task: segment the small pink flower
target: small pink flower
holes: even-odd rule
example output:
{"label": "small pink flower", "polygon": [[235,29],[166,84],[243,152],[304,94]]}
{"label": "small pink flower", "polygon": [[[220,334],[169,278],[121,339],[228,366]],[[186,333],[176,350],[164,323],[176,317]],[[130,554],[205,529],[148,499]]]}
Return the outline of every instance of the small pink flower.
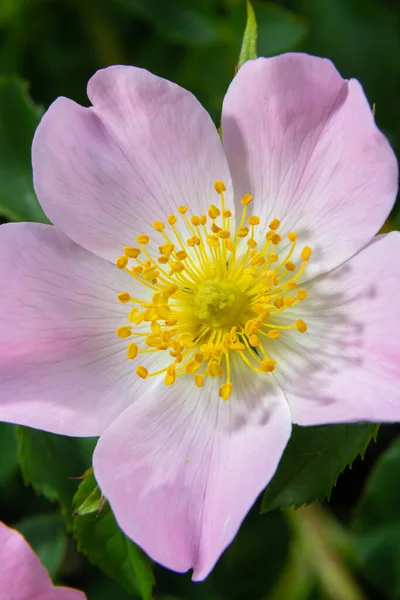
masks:
{"label": "small pink flower", "polygon": [[272,477],[290,435],[292,422],[304,425],[364,420],[389,421],[400,419],[400,272],[398,232],[372,239],[392,209],[397,189],[397,164],[388,142],[376,127],[371,109],[357,80],[343,80],[330,61],[300,53],[250,61],[241,68],[227,92],[222,113],[223,145],[209,116],[190,92],[138,68],[117,66],[100,71],[89,81],[88,94],[93,106],[86,109],[63,97],[55,101],[42,120],[33,143],[34,183],[40,202],[55,227],[36,224],[10,224],[1,226],[0,419],[69,435],[101,437],[94,455],[95,474],[123,530],[155,560],[178,572],[194,568],[194,580],[204,579],[236,533],[247,511]]}
{"label": "small pink flower", "polygon": [[63,587],[54,587],[45,568],[21,534],[0,522],[0,599],[5,600],[85,600],[86,596],[83,592]]}

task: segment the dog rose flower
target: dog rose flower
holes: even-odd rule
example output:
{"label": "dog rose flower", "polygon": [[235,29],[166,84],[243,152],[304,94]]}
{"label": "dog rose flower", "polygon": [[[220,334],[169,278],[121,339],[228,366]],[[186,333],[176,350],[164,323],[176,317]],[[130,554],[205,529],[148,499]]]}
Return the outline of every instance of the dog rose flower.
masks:
{"label": "dog rose flower", "polygon": [[5,600],[85,600],[86,596],[82,592],[64,587],[54,587],[46,570],[27,542],[19,532],[8,527],[0,521],[0,597]]}
{"label": "dog rose flower", "polygon": [[204,579],[235,534],[248,510],[274,473],[291,432],[291,423],[310,425],[366,420],[392,421],[400,418],[400,276],[398,232],[374,238],[391,210],[397,191],[397,163],[388,142],[375,125],[373,114],[357,80],[344,81],[330,61],[302,54],[289,54],[246,62],[227,91],[222,113],[223,144],[208,114],[189,92],[138,68],[117,66],[97,72],[87,85],[92,107],[86,109],[63,97],[55,101],[43,118],[33,142],[34,185],[41,205],[54,226],[12,223],[1,227],[0,419],[74,436],[101,436],[94,455],[95,475],[123,530],[155,560],[178,572],[193,568],[195,580]]}

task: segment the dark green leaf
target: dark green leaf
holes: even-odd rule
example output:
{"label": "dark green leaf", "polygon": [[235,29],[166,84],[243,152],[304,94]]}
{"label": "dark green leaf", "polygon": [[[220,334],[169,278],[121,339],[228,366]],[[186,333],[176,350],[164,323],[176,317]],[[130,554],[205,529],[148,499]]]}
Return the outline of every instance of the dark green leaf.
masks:
{"label": "dark green leaf", "polygon": [[255,14],[251,2],[247,0],[247,20],[245,29],[243,37],[241,49],[237,66],[238,70],[246,61],[257,58],[257,24]]}
{"label": "dark green leaf", "polygon": [[380,459],[372,473],[369,479],[363,496],[356,510],[353,526],[355,532],[359,558],[367,576],[374,584],[389,594],[390,598],[400,599],[400,444],[400,438],[398,438]]}
{"label": "dark green leaf", "polygon": [[67,547],[67,538],[65,532],[65,524],[64,520],[60,515],[54,514],[37,514],[33,516],[25,518],[16,524],[16,529],[24,536],[48,571],[53,580],[58,573],[65,555]]}
{"label": "dark green leaf", "polygon": [[32,102],[27,93],[27,85],[18,78],[1,76],[0,82],[0,214],[11,220],[48,222],[35,196],[32,180],[31,155],[31,145],[33,136],[40,119],[41,112]]}
{"label": "dark green leaf", "polygon": [[136,14],[147,21],[156,28],[159,34],[163,36],[170,42],[192,46],[201,46],[217,42],[220,36],[220,31],[214,20],[200,10],[190,6],[186,0],[168,0],[168,2],[161,2],[158,0],[124,0],[118,0],[121,5],[131,12]]}
{"label": "dark green leaf", "polygon": [[308,22],[294,13],[275,4],[269,3],[254,2],[254,9],[257,17],[258,27],[258,52],[260,56],[272,56],[295,48],[304,40],[308,33]]}
{"label": "dark green leaf", "polygon": [[[119,582],[127,591],[139,596],[144,600],[150,600],[154,579],[150,559],[130,540],[124,534],[120,529],[108,504],[106,504],[99,513],[95,512],[74,517],[74,523],[73,528],[75,537],[78,543],[78,549],[87,556],[91,563],[101,568],[105,573]],[[74,511],[77,512],[84,502],[85,498],[90,498],[98,488],[92,471],[81,483],[74,499]]]}
{"label": "dark green leaf", "polygon": [[345,424],[314,427],[304,427],[294,426],[292,435],[281,460],[277,472],[265,491],[262,504],[262,512],[292,506],[298,507],[315,499],[322,501],[330,495],[339,475],[347,466],[352,464],[356,456],[363,455],[370,441],[377,433],[377,424]]}
{"label": "dark green leaf", "polygon": [[18,467],[17,454],[17,443],[15,435],[15,426],[5,423],[0,423],[0,484],[4,483]]}
{"label": "dark green leaf", "polygon": [[[31,484],[37,493],[44,495],[48,500],[59,502],[62,506],[68,524],[71,524],[72,514],[72,500],[77,488],[77,482],[75,478],[80,477],[90,464],[90,454],[87,441],[53,434],[25,427],[17,427],[18,449],[18,457],[25,482]],[[93,449],[95,441],[90,439]]]}

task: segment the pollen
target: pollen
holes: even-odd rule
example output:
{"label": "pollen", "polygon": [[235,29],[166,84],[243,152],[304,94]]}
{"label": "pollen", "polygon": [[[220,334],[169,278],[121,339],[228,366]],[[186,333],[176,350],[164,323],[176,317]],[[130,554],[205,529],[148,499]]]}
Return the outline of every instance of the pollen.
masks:
{"label": "pollen", "polygon": [[[120,291],[115,301],[127,306],[127,324],[122,323],[115,332],[119,338],[126,341],[126,358],[133,362],[137,376],[142,379],[160,376],[165,386],[173,386],[180,377],[192,379],[194,387],[201,388],[210,380],[218,382],[219,398],[227,402],[235,390],[232,381],[232,370],[242,365],[248,372],[267,379],[279,366],[274,356],[277,346],[283,343],[279,351],[280,360],[291,337],[307,333],[307,324],[301,317],[301,305],[309,297],[306,289],[298,289],[298,283],[312,255],[311,247],[298,248],[298,235],[293,231],[284,231],[280,220],[276,218],[265,222],[256,214],[246,214],[254,198],[249,193],[241,198],[242,214],[237,217],[237,227],[233,228],[232,213],[225,205],[226,185],[220,180],[214,182],[216,200],[204,214],[190,214],[188,206],[178,206],[176,215],[171,214],[163,221],[155,220],[152,224],[153,231],[136,236],[136,246],[124,246],[121,255],[116,258],[116,265],[141,284],[142,294]],[[143,364],[148,353],[161,353],[166,357],[162,370],[150,371]]]}

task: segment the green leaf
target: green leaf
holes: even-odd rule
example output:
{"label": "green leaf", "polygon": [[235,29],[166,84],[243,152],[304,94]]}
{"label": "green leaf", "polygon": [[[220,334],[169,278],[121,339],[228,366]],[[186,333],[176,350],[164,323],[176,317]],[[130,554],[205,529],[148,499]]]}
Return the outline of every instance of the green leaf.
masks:
{"label": "green leaf", "polygon": [[31,145],[33,136],[41,116],[41,112],[32,102],[27,93],[27,84],[16,77],[0,76],[0,153],[1,157],[0,166],[0,214],[11,220],[20,221],[34,221],[48,223],[35,195],[32,180],[31,155]]}
{"label": "green leaf", "polygon": [[130,12],[134,13],[151,24],[157,31],[162,36],[170,42],[187,46],[193,46],[198,47],[214,43],[219,40],[221,33],[218,26],[213,18],[192,6],[185,0],[168,0],[168,2],[161,2],[158,0],[124,0],[117,1]]}
{"label": "green leaf", "polygon": [[260,56],[272,56],[289,50],[296,49],[303,41],[307,36],[309,28],[308,23],[305,19],[282,7],[275,4],[255,2],[254,9],[257,16],[258,28],[258,52]]}
{"label": "green leaf", "polygon": [[377,463],[369,479],[363,496],[356,510],[353,525],[353,529],[355,533],[359,559],[365,569],[365,573],[372,583],[387,593],[390,598],[399,599],[400,595],[400,445],[400,438],[397,438]]}
{"label": "green leaf", "polygon": [[[121,531],[108,504],[106,504],[99,513],[93,511],[83,515],[74,516],[73,532],[78,544],[78,549],[87,556],[90,562],[99,567],[108,575],[120,583],[127,591],[139,596],[144,600],[150,600],[154,581],[150,559]],[[85,498],[96,497],[98,487],[92,471],[87,473],[85,478],[80,485],[74,499],[74,510],[76,514],[85,502]]]}
{"label": "green leaf", "polygon": [[23,519],[16,524],[16,529],[24,536],[48,571],[53,580],[59,571],[67,550],[67,537],[65,533],[65,523],[63,518],[57,514],[38,514]]}
{"label": "green leaf", "polygon": [[8,479],[18,467],[17,454],[17,443],[15,435],[15,426],[7,423],[0,423],[0,484],[5,483]]}
{"label": "green leaf", "polygon": [[94,479],[93,468],[90,468],[84,475],[83,480],[76,493],[73,500],[74,512],[74,516],[80,516],[97,512],[101,509],[102,499],[102,494]]}
{"label": "green leaf", "polygon": [[257,58],[257,24],[255,14],[251,2],[247,0],[247,20],[245,29],[243,37],[241,49],[237,66],[238,70],[246,61]]}
{"label": "green leaf", "polygon": [[[18,456],[25,483],[31,484],[37,493],[43,495],[52,502],[60,502],[68,525],[72,525],[72,501],[77,488],[77,480],[89,467],[91,460],[91,453],[88,447],[88,440],[82,440],[53,434],[20,426],[17,428],[18,450]],[[95,439],[90,439],[92,451],[95,443]]]}
{"label": "green leaf", "polygon": [[363,424],[355,424],[335,425],[312,427],[304,427],[294,426],[291,438],[286,448],[276,473],[264,494],[262,504],[262,513],[277,508],[298,507],[315,499],[321,501],[328,497],[340,474],[346,467],[351,465],[356,457],[363,455],[371,439],[376,435],[378,426],[374,424]]}

